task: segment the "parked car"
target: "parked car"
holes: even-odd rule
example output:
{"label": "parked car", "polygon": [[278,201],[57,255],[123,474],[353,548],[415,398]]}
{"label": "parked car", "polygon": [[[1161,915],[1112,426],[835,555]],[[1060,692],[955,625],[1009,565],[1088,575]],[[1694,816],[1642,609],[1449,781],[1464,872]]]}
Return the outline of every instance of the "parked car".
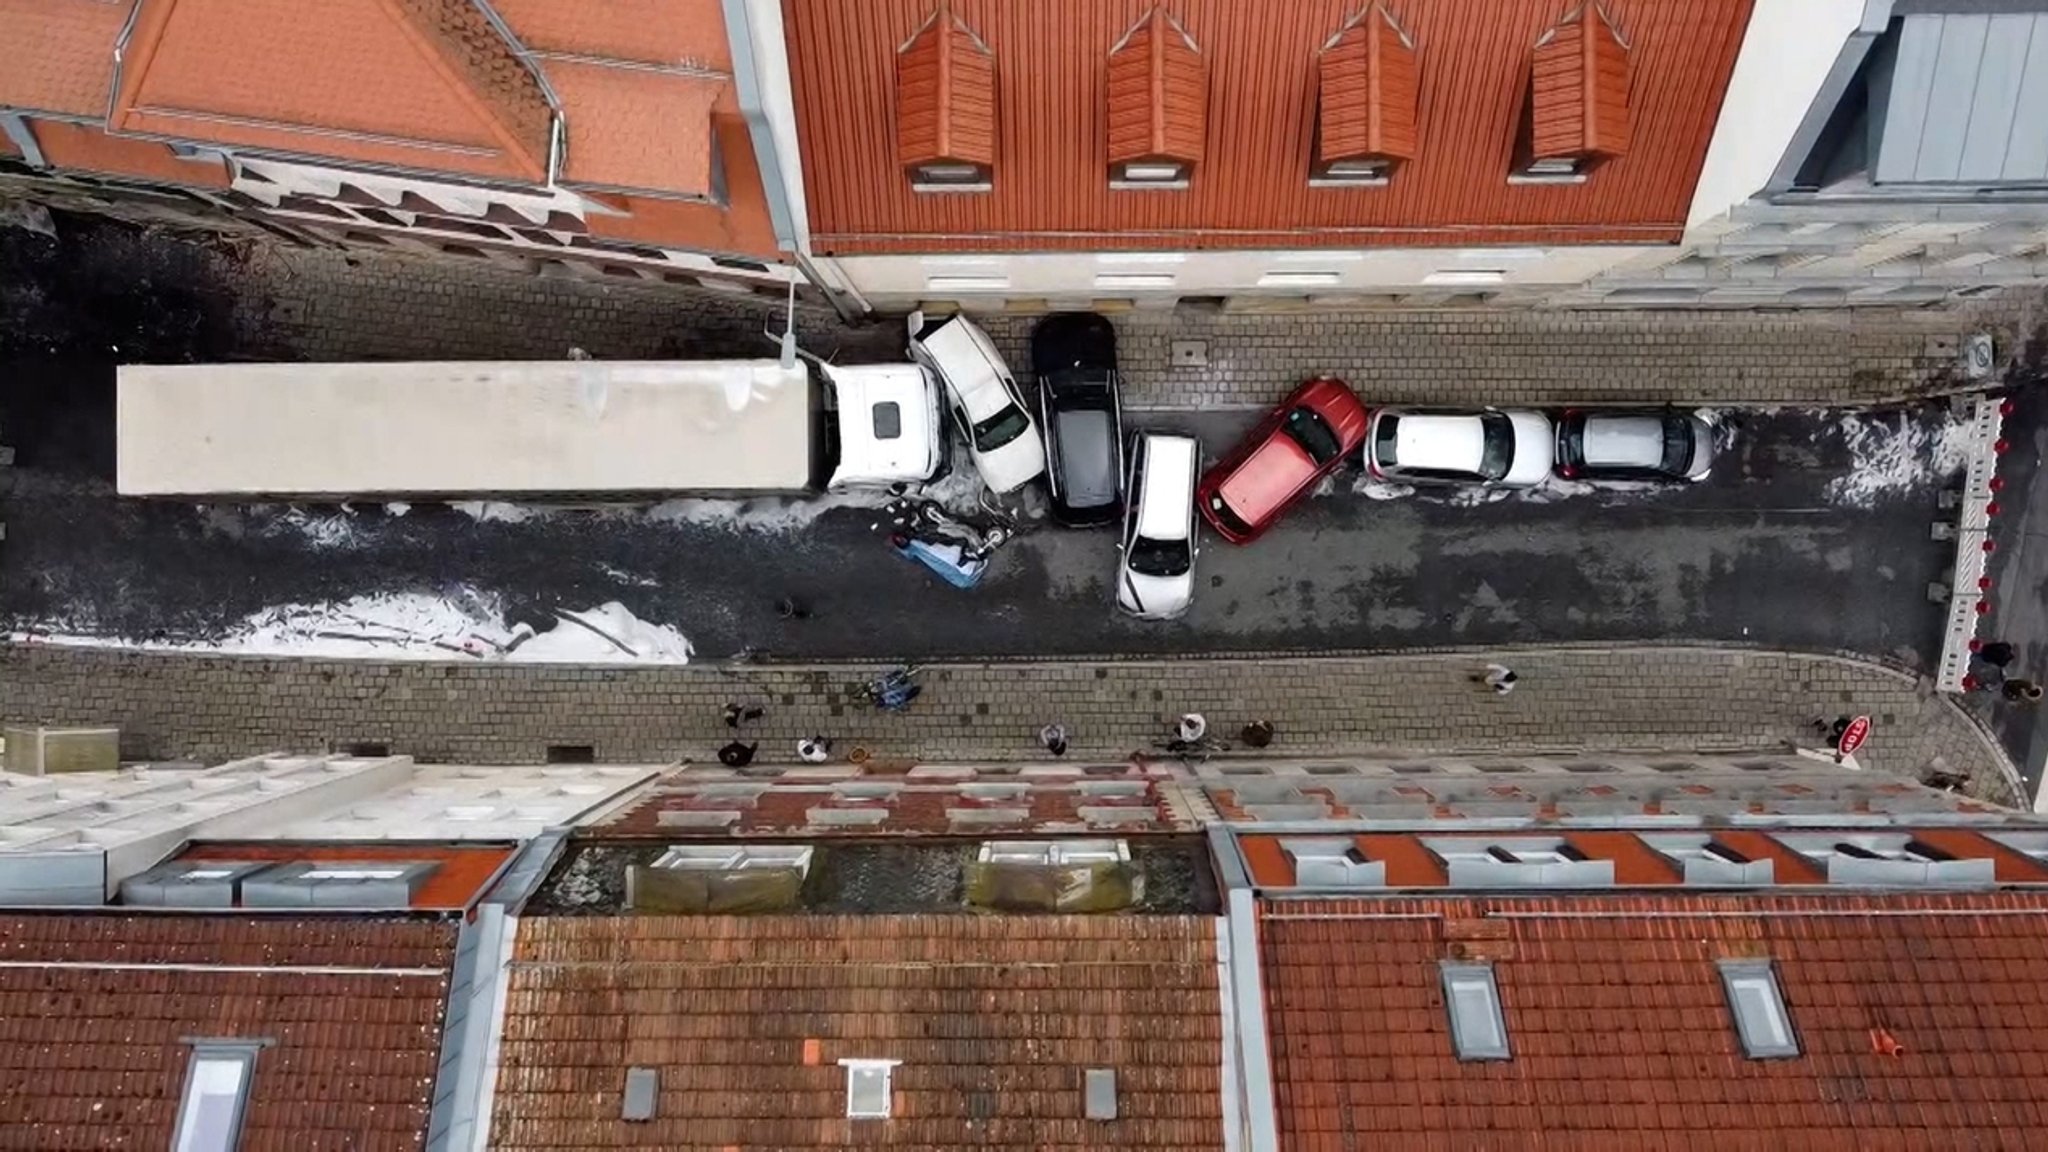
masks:
{"label": "parked car", "polygon": [[1557,421],[1556,474],[1566,479],[1700,482],[1711,473],[1715,450],[1714,428],[1696,415],[1672,409],[1567,411]]}
{"label": "parked car", "polygon": [[1116,598],[1121,609],[1141,619],[1162,620],[1178,617],[1191,605],[1194,588],[1194,562],[1198,552],[1193,497],[1200,456],[1198,442],[1192,437],[1159,433],[1142,433],[1133,438],[1125,490],[1128,495],[1123,520]]}
{"label": "parked car", "polygon": [[1368,411],[1345,382],[1325,375],[1303,383],[1262,420],[1231,452],[1202,478],[1196,502],[1206,520],[1227,540],[1241,545],[1258,537],[1295,501],[1337,468],[1362,443],[1368,424]]}
{"label": "parked car", "polygon": [[914,312],[909,319],[911,356],[937,374],[947,389],[949,410],[968,444],[969,453],[989,490],[1000,494],[1016,490],[1045,471],[1044,447],[1011,371],[987,335],[964,316],[957,315],[926,322],[923,312]]}
{"label": "parked car", "polygon": [[1526,410],[1455,410],[1386,408],[1374,412],[1367,441],[1367,464],[1372,476],[1396,481],[1526,487],[1537,485],[1550,475],[1555,447],[1552,425],[1542,413]]}
{"label": "parked car", "polygon": [[1033,327],[1031,353],[1037,386],[1040,424],[1045,436],[1046,470],[1053,518],[1070,528],[1114,524],[1120,507],[1124,457],[1115,329],[1105,317],[1091,313],[1067,312],[1048,315]]}

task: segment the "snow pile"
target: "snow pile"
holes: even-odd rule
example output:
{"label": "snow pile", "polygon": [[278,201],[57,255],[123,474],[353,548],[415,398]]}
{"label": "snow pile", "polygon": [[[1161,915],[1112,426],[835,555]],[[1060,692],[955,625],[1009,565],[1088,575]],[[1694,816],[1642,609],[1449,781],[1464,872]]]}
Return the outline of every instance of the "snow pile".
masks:
{"label": "snow pile", "polygon": [[313,515],[294,505],[270,524],[265,535],[290,530],[302,535],[312,549],[321,550],[351,547],[359,543],[354,515],[350,510],[324,515]]}
{"label": "snow pile", "polygon": [[478,501],[450,502],[450,507],[482,523],[495,522],[513,524],[521,523],[535,516],[543,514],[548,510],[542,507],[500,502]]}
{"label": "snow pile", "polygon": [[1964,468],[1970,446],[1970,426],[1964,421],[1953,417],[1934,427],[1903,413],[1844,415],[1838,429],[1851,457],[1851,471],[1828,482],[1825,497],[1833,503],[1866,507],[1942,481]]}
{"label": "snow pile", "polygon": [[261,656],[399,660],[477,660],[540,663],[613,664],[687,664],[692,651],[689,641],[673,627],[642,622],[617,601],[579,612],[557,610],[557,622],[541,633],[526,624],[508,625],[496,600],[466,590],[456,598],[409,593],[354,597],[349,601],[286,605],[260,611],[213,639],[186,641],[130,641],[115,637],[68,635],[53,631],[15,632],[10,640],[163,651]]}
{"label": "snow pile", "polygon": [[1352,491],[1375,501],[1381,501],[1405,498],[1414,495],[1416,490],[1413,486],[1389,482],[1375,478],[1368,474],[1362,474],[1352,487]]}

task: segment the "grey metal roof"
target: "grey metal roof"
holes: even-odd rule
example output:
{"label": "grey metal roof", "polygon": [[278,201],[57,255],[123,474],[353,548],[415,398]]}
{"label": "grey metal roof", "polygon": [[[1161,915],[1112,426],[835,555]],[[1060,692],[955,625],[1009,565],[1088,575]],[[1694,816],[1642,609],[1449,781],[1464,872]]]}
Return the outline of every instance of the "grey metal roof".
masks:
{"label": "grey metal roof", "polygon": [[1878,149],[1872,177],[1876,183],[1958,183],[1981,184],[2048,182],[2048,12],[1918,13],[1903,17],[1889,74],[1873,77],[1873,111],[1883,116],[1876,129]]}

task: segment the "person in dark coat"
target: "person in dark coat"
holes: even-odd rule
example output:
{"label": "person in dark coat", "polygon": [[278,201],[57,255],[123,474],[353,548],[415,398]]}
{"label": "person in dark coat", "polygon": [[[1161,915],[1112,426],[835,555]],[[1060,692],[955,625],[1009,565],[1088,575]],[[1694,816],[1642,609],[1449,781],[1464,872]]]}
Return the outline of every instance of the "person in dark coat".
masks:
{"label": "person in dark coat", "polygon": [[1254,749],[1263,749],[1271,745],[1275,732],[1274,726],[1269,720],[1253,720],[1245,725],[1241,733],[1241,741],[1246,747]]}
{"label": "person in dark coat", "polygon": [[737,740],[733,740],[721,748],[718,753],[721,763],[730,768],[743,768],[751,763],[758,743],[743,743]]}

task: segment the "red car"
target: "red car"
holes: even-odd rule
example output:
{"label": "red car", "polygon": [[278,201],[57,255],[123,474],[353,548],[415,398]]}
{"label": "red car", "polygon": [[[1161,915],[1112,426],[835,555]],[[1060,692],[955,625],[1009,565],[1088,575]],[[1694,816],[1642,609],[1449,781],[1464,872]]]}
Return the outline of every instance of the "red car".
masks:
{"label": "red car", "polygon": [[1288,506],[1328,475],[1364,441],[1369,412],[1345,382],[1328,376],[1309,379],[1285,399],[1240,443],[1200,480],[1196,502],[1206,520],[1224,539],[1241,545],[1260,536]]}

